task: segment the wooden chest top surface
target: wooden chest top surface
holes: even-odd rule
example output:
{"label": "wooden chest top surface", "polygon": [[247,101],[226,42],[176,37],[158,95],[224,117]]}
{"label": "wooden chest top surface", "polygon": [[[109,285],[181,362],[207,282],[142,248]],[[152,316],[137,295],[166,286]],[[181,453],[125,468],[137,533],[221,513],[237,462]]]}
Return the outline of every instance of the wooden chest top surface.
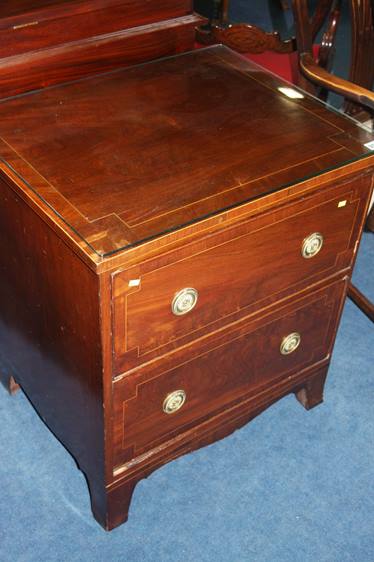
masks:
{"label": "wooden chest top surface", "polygon": [[0,102],[0,155],[3,169],[13,169],[27,185],[100,255],[106,255],[263,195],[371,153],[364,145],[372,138],[348,119],[331,111],[311,97],[291,100],[276,89],[283,84],[279,79],[224,47],[217,46],[52,88]]}

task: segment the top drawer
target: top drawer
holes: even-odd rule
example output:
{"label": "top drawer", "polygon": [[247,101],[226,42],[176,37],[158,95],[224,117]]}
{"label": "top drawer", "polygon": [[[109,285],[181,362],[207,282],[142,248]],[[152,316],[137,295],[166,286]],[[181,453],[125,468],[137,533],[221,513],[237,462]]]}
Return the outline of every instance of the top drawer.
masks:
{"label": "top drawer", "polygon": [[204,238],[179,250],[142,263],[136,267],[113,274],[113,296],[114,374],[126,371],[146,361],[186,344],[275,301],[350,266],[361,220],[366,206],[366,200],[372,177],[367,174],[281,208],[264,213],[241,224]]}

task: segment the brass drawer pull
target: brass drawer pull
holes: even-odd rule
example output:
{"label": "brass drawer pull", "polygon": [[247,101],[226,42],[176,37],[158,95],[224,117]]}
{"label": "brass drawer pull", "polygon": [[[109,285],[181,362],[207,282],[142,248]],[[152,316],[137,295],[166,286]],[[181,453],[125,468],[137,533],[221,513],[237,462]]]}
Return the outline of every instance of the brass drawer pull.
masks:
{"label": "brass drawer pull", "polygon": [[283,339],[280,346],[280,351],[282,355],[287,355],[293,352],[299,347],[301,340],[301,335],[297,332],[295,332],[290,334],[283,338]]}
{"label": "brass drawer pull", "polygon": [[324,240],[323,235],[317,232],[311,234],[303,240],[301,253],[305,259],[309,259],[315,256],[319,253],[322,248]]}
{"label": "brass drawer pull", "polygon": [[198,298],[198,293],[196,289],[192,288],[185,288],[175,294],[172,304],[172,311],[174,315],[180,316],[185,314],[191,311],[195,306],[197,302]]}
{"label": "brass drawer pull", "polygon": [[167,395],[163,403],[163,411],[167,414],[172,414],[178,411],[184,404],[186,400],[186,394],[184,390],[177,390]]}

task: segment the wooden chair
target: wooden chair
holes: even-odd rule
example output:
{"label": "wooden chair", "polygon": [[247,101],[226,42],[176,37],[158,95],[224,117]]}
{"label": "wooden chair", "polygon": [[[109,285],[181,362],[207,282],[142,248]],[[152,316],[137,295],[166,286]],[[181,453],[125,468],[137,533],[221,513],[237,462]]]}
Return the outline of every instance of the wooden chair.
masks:
{"label": "wooden chair", "polygon": [[[309,24],[308,4],[307,0],[293,0],[293,8],[295,21],[300,68],[304,78],[302,79],[305,89],[310,90],[311,83],[344,96],[345,100],[343,110],[352,115],[359,114],[367,108],[373,112],[374,106],[374,95],[371,91],[374,80],[374,32],[372,4],[371,0],[350,0],[352,31],[351,60],[349,78],[348,82],[327,72],[319,62],[314,59],[312,49],[313,33]],[[342,0],[332,1],[326,0],[324,4],[332,4],[334,9],[340,5]],[[333,37],[325,39],[325,43],[333,44]]]}
{"label": "wooden chair", "polygon": [[[272,52],[289,55],[295,53],[299,61],[300,72],[293,76],[293,81],[306,90],[324,97],[327,89],[345,95],[344,111],[355,116],[372,106],[371,96],[363,89],[370,90],[374,80],[374,56],[370,57],[366,54],[374,51],[374,35],[372,19],[372,0],[350,0],[352,31],[351,59],[349,81],[345,81],[331,75],[329,80],[325,71],[331,70],[334,51],[334,44],[342,7],[342,0],[320,0],[310,19],[307,0],[293,0],[293,9],[296,31],[296,38],[282,40],[278,32],[266,32],[256,26],[247,23],[233,24],[228,23],[229,0],[221,0],[220,9],[214,21],[204,28],[198,28],[197,39],[204,43],[220,42],[256,61],[253,56],[267,52]],[[327,20],[327,25],[320,45],[315,44],[316,37]],[[317,92],[315,84],[322,86],[322,91]]]}
{"label": "wooden chair", "polygon": [[[279,75],[283,78],[298,85],[301,79],[298,62],[296,37],[282,41],[279,32],[266,32],[254,25],[248,23],[230,24],[228,19],[229,5],[229,0],[219,0],[219,4],[215,11],[215,15],[209,24],[198,28],[197,33],[197,39],[200,43],[207,44],[220,42]],[[314,54],[319,60],[319,64],[326,68],[330,68],[332,57],[334,39],[340,14],[340,1],[320,0],[311,21],[313,42],[327,17],[329,21],[321,46],[314,45]]]}
{"label": "wooden chair", "polygon": [[[372,113],[374,109],[374,94],[371,90],[374,80],[374,14],[371,0],[350,0],[352,23],[352,46],[350,76],[350,81],[344,80],[326,71],[314,60],[312,50],[312,36],[308,22],[308,8],[306,0],[293,0],[293,5],[297,34],[297,42],[300,67],[303,77],[307,80],[306,87],[309,82],[344,96],[345,100],[343,108],[347,113],[356,116],[363,113],[367,107]],[[351,283],[347,294],[355,304],[374,322],[374,305]],[[374,233],[374,207],[372,207],[367,220],[366,228]]]}
{"label": "wooden chair", "polygon": [[[296,57],[298,64],[296,71],[291,59],[291,80],[304,89],[326,100],[328,90],[344,96],[343,111],[361,121],[372,119],[374,108],[374,94],[371,90],[374,80],[374,45],[373,0],[350,0],[352,31],[351,60],[349,80],[345,80],[330,73],[334,48],[334,43],[341,11],[342,0],[319,0],[314,14],[310,18],[307,0],[293,0],[292,4],[296,31],[296,37],[283,41],[277,32],[266,32],[255,26],[246,23],[230,25],[227,20],[228,8],[228,0],[224,0],[221,5],[220,17],[203,30],[198,30],[198,40],[206,43],[213,42],[220,42],[254,60],[285,78],[290,79],[289,75],[277,71],[274,67],[281,59],[268,58],[256,59],[256,55],[272,52],[280,56]],[[348,295],[369,318],[374,322],[374,306],[352,283],[349,288]],[[320,47],[316,48],[314,41],[327,19],[327,24]],[[374,232],[374,205],[367,219],[366,229]]]}

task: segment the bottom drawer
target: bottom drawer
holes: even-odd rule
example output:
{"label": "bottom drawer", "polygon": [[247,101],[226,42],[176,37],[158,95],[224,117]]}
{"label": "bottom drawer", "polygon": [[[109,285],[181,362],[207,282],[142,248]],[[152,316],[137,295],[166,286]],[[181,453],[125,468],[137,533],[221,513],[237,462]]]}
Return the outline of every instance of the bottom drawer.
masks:
{"label": "bottom drawer", "polygon": [[214,340],[213,347],[205,352],[196,351],[196,345],[190,347],[190,353],[196,355],[189,359],[187,352],[175,354],[171,365],[164,361],[156,367],[145,367],[138,372],[127,375],[113,384],[114,414],[113,440],[114,450],[114,466],[117,467],[165,441],[215,415],[224,409],[272,384],[301,370],[324,358],[330,353],[333,342],[346,282],[341,281],[283,305],[277,311],[240,324],[236,329],[227,330]]}

